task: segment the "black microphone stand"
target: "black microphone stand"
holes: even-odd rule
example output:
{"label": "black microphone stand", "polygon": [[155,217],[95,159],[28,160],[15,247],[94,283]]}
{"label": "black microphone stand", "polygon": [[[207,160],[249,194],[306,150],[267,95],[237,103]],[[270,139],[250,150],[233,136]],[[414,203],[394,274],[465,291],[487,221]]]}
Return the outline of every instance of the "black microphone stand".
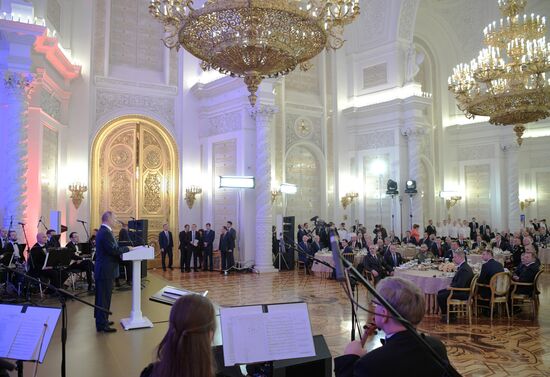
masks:
{"label": "black microphone stand", "polygon": [[55,292],[62,308],[62,325],[61,336],[62,350],[61,373],[61,377],[66,377],[66,352],[67,330],[67,322],[66,299],[73,299],[93,308],[109,314],[113,314],[109,310],[91,303],[85,301],[73,294],[63,289],[55,287],[49,283],[46,283],[19,271],[15,269],[0,265],[0,270],[3,269],[7,271],[10,271],[24,278],[34,282],[44,287],[47,287]]}
{"label": "black microphone stand", "polygon": [[78,220],[77,221],[81,223],[84,229],[86,234],[86,238],[88,241],[89,243],[90,236],[85,224],[87,222]]}
{"label": "black microphone stand", "polygon": [[377,300],[379,303],[387,309],[393,318],[406,328],[406,330],[412,333],[421,346],[425,348],[433,358],[435,362],[442,370],[446,372],[446,377],[461,377],[461,375],[451,364],[444,361],[441,357],[426,341],[416,330],[414,326],[406,319],[389,303],[375,289],[355,267],[340,254],[340,258],[343,263],[355,277]]}
{"label": "black microphone stand", "polygon": [[42,216],[39,220],[38,225],[39,228],[40,224],[43,226],[46,232],[49,230],[47,226],[45,224],[42,219]]}
{"label": "black microphone stand", "polygon": [[[327,262],[319,259],[312,256],[300,249],[299,245],[294,241],[290,240],[285,236],[283,235],[287,247],[298,252],[300,254],[304,256],[311,261],[314,261],[323,265],[329,268],[333,271],[333,274],[335,274],[335,267],[331,265]],[[354,304],[353,300],[350,300],[352,317],[351,318],[352,327],[351,332],[351,341],[355,340],[356,335],[355,332],[356,326],[360,336],[360,326],[358,320],[355,304]],[[348,278],[348,283],[351,288],[352,292],[354,291],[354,284],[352,284]]]}
{"label": "black microphone stand", "polygon": [[[24,223],[20,223],[20,224],[22,228],[22,229],[26,244],[25,246],[30,249],[29,243],[25,228],[25,224]],[[25,250],[24,248],[23,253]],[[21,256],[22,258],[22,255]]]}

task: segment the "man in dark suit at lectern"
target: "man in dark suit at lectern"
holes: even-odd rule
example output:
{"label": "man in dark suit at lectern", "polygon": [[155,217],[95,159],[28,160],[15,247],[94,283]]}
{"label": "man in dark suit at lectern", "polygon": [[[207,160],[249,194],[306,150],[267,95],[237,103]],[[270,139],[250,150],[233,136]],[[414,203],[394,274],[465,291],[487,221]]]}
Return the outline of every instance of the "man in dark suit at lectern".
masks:
{"label": "man in dark suit at lectern", "polygon": [[[108,310],[110,309],[111,297],[115,272],[118,267],[121,254],[129,251],[128,247],[120,247],[115,239],[112,231],[115,221],[115,216],[111,211],[107,211],[102,216],[102,224],[96,236],[96,260],[94,273],[96,285],[96,289],[95,304]],[[108,314],[102,311],[96,309],[94,314],[96,323],[96,328],[97,332],[116,332],[115,328],[110,327],[113,323],[108,321]]]}
{"label": "man in dark suit at lectern", "polygon": [[168,255],[168,266],[172,271],[173,259],[173,247],[174,245],[172,233],[169,230],[168,224],[163,224],[163,230],[159,234],[159,244],[161,252],[162,267],[163,271],[166,271],[166,265],[165,263],[166,255]]}

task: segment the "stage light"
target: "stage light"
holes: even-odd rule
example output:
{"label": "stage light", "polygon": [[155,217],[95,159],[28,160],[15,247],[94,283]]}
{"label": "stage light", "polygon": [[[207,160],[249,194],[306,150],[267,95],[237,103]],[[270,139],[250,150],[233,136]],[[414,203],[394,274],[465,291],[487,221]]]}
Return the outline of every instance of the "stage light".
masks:
{"label": "stage light", "polygon": [[282,183],[279,189],[281,193],[288,194],[296,194],[297,190],[297,186],[295,184],[287,183]]}
{"label": "stage light", "polygon": [[387,190],[386,194],[389,195],[398,195],[399,193],[398,189],[398,185],[396,181],[390,179],[387,183]]}
{"label": "stage light", "polygon": [[405,193],[410,194],[415,194],[418,192],[417,189],[416,181],[414,180],[407,180],[406,182],[406,186]]}
{"label": "stage light", "polygon": [[251,189],[255,188],[255,177],[251,176],[219,176],[219,188],[247,188]]}

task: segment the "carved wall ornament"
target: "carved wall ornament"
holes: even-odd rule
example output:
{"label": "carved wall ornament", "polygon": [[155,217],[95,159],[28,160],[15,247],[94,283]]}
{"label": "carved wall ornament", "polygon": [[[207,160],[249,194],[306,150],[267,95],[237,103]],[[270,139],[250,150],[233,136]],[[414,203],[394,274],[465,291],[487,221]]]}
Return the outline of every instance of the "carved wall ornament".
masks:
{"label": "carved wall ornament", "polygon": [[206,127],[200,129],[200,136],[205,137],[212,136],[226,133],[236,131],[242,128],[242,122],[241,111],[235,111],[227,113],[221,114],[217,116],[206,119]]}
{"label": "carved wall ornament", "polygon": [[135,112],[141,112],[144,110],[158,115],[160,119],[165,119],[172,126],[174,126],[174,99],[170,97],[152,96],[124,93],[114,91],[105,89],[98,89],[96,95],[96,120],[107,114],[117,110],[126,108]]}
{"label": "carved wall ornament", "polygon": [[294,126],[294,130],[297,136],[301,138],[305,138],[309,137],[312,133],[313,129],[313,125],[310,119],[302,117],[300,117],[296,119]]}
{"label": "carved wall ornament", "polygon": [[285,118],[286,130],[285,146],[287,152],[294,144],[307,140],[316,145],[319,149],[324,150],[323,146],[321,126],[321,118],[313,117],[306,117],[291,113],[287,113]]}
{"label": "carved wall ornament", "polygon": [[495,157],[495,151],[493,145],[478,145],[474,146],[463,146],[458,149],[458,158],[463,161],[470,160],[490,159]]}
{"label": "carved wall ornament", "polygon": [[132,187],[129,175],[132,174],[126,171],[120,171],[113,174],[112,179],[111,190],[110,188],[111,196],[111,205],[114,211],[122,213],[127,212],[131,205],[131,201],[132,197],[130,194],[132,190]]}
{"label": "carved wall ornament", "polygon": [[419,0],[404,0],[401,6],[400,16],[399,21],[399,38],[407,40],[412,41],[413,37],[414,25],[416,20],[416,16],[417,10],[419,4]]}
{"label": "carved wall ornament", "polygon": [[155,146],[151,146],[145,149],[145,159],[144,163],[146,168],[149,169],[157,169],[161,166],[162,160],[160,148],[159,148]]}
{"label": "carved wall ornament", "polygon": [[111,163],[115,168],[120,170],[124,170],[128,169],[133,162],[133,151],[126,145],[116,145],[110,152],[110,159]]}
{"label": "carved wall ornament", "polygon": [[56,120],[60,121],[61,109],[61,102],[51,93],[46,92],[48,91],[42,90],[40,98],[40,106],[42,110]]}
{"label": "carved wall ornament", "polygon": [[145,179],[144,184],[144,208],[150,213],[154,213],[158,212],[161,208],[161,183],[162,179],[159,173],[154,172],[150,172]]}
{"label": "carved wall ornament", "polygon": [[355,138],[356,150],[362,150],[375,149],[385,147],[390,147],[395,145],[394,131],[390,130],[385,130],[383,131],[372,132],[367,134],[357,135]]}

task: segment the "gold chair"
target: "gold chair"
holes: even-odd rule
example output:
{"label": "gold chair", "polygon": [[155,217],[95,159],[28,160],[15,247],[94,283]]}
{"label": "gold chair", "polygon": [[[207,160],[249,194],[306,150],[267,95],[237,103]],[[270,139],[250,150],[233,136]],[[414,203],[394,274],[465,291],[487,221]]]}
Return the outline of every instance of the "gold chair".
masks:
{"label": "gold chair", "polygon": [[[520,282],[512,281],[511,301],[512,311],[512,318],[513,316],[513,311],[514,307],[530,306],[533,313],[533,319],[535,319],[537,314],[540,303],[539,299],[540,291],[538,285],[538,281],[544,270],[544,267],[541,265],[532,283]],[[532,287],[531,294],[523,294],[517,293],[518,287]]]}
{"label": "gold chair", "polygon": [[354,263],[355,254],[353,253],[344,253],[342,254],[345,259],[353,265]]}
{"label": "gold chair", "polygon": [[[478,277],[477,274],[471,279],[470,287],[466,288],[459,288],[449,287],[450,293],[447,299],[447,324],[449,324],[450,317],[451,313],[460,313],[467,314],[469,321],[470,327],[472,323],[472,308],[476,291],[476,285]],[[466,299],[461,299],[453,295],[460,292],[465,292],[469,293],[468,298]]]}
{"label": "gold chair", "polygon": [[[492,276],[489,284],[485,284],[477,283],[477,286],[475,298],[475,308],[474,312],[478,314],[478,307],[484,307],[490,309],[490,318],[493,319],[494,304],[504,304],[506,311],[507,317],[510,318],[508,303],[508,297],[510,289],[511,279],[509,272],[501,272]],[[479,287],[489,288],[491,292],[490,298],[483,298],[479,293]],[[483,304],[477,302],[482,300]]]}

